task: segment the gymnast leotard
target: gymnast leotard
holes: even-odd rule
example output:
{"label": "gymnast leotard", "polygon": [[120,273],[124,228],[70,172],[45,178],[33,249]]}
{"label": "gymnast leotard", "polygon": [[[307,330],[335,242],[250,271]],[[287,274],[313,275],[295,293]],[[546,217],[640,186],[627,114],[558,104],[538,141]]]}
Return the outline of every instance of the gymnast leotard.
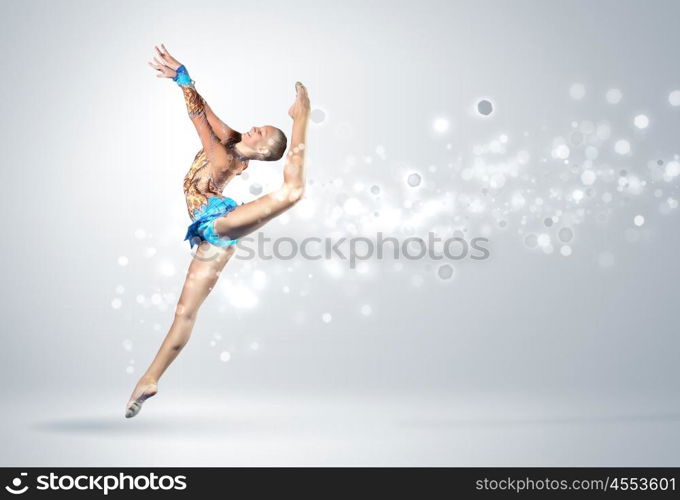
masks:
{"label": "gymnast leotard", "polygon": [[[204,240],[218,246],[227,246],[237,243],[239,239],[230,239],[221,237],[216,234],[214,228],[214,220],[228,213],[239,205],[234,200],[221,194],[226,183],[214,181],[211,165],[203,148],[196,155],[189,170],[184,178],[183,187],[189,215],[192,221],[187,230],[185,240],[189,240],[190,248]],[[200,96],[191,83],[181,85],[190,117],[201,116],[205,122],[205,126],[210,126],[205,116],[204,99]],[[231,138],[225,146],[231,153],[231,159],[238,155],[232,150],[237,138]]]}

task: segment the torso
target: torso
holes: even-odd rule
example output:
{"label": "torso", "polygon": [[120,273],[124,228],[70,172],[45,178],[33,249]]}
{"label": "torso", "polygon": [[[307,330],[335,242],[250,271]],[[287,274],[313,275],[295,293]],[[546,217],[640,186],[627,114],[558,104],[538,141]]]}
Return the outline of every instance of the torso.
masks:
{"label": "torso", "polygon": [[204,149],[199,150],[194,159],[191,166],[184,179],[183,186],[188,212],[191,219],[194,220],[194,211],[200,209],[203,205],[207,204],[209,198],[215,196],[223,197],[222,192],[232,175],[229,175],[236,170],[240,170],[240,165],[241,161],[230,151],[230,146],[227,144],[228,159],[226,165],[219,165],[213,166],[205,153]]}

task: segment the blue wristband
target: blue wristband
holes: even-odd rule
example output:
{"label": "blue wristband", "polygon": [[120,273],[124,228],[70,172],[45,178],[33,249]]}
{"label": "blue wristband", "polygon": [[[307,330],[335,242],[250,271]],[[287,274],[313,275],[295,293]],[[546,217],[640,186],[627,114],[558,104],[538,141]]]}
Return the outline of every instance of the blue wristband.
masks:
{"label": "blue wristband", "polygon": [[187,70],[184,65],[177,68],[175,77],[172,79],[180,86],[187,85],[192,86],[193,82],[189,75]]}

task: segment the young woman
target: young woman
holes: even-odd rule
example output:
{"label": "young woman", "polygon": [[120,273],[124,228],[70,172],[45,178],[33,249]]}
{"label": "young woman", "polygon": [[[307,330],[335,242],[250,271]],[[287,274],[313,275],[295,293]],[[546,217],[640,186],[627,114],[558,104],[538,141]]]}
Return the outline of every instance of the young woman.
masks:
{"label": "young woman", "polygon": [[156,394],[159,379],[188,341],[200,306],[214,286],[222,270],[235,251],[233,245],[242,237],[254,231],[298,202],[303,195],[305,187],[304,159],[305,155],[305,139],[310,107],[307,91],[300,81],[296,83],[296,98],[288,112],[293,121],[290,148],[285,160],[282,184],[280,188],[251,202],[239,205],[233,200],[221,194],[225,186],[237,175],[247,168],[250,160],[272,161],[280,159],[285,151],[287,139],[281,130],[272,126],[257,126],[244,133],[231,129],[215,115],[204,99],[199,95],[185,67],[172,56],[161,43],[162,50],[155,46],[158,57],[148,64],[155,69],[159,78],[172,78],[182,90],[190,119],[196,127],[202,146],[184,180],[184,192],[191,221],[184,240],[189,240],[190,246],[199,245],[189,267],[176,309],[174,320],[154,359],[133,390],[125,412],[125,418],[134,417],[141,409],[143,402]]}

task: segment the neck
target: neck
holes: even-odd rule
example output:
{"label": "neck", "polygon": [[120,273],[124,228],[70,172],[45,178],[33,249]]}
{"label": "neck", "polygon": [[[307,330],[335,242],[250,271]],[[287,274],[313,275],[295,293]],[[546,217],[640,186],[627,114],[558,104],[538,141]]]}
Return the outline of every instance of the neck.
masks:
{"label": "neck", "polygon": [[239,142],[240,143],[235,144],[233,148],[237,160],[243,162],[247,164],[249,160],[250,159],[248,155],[249,151]]}

